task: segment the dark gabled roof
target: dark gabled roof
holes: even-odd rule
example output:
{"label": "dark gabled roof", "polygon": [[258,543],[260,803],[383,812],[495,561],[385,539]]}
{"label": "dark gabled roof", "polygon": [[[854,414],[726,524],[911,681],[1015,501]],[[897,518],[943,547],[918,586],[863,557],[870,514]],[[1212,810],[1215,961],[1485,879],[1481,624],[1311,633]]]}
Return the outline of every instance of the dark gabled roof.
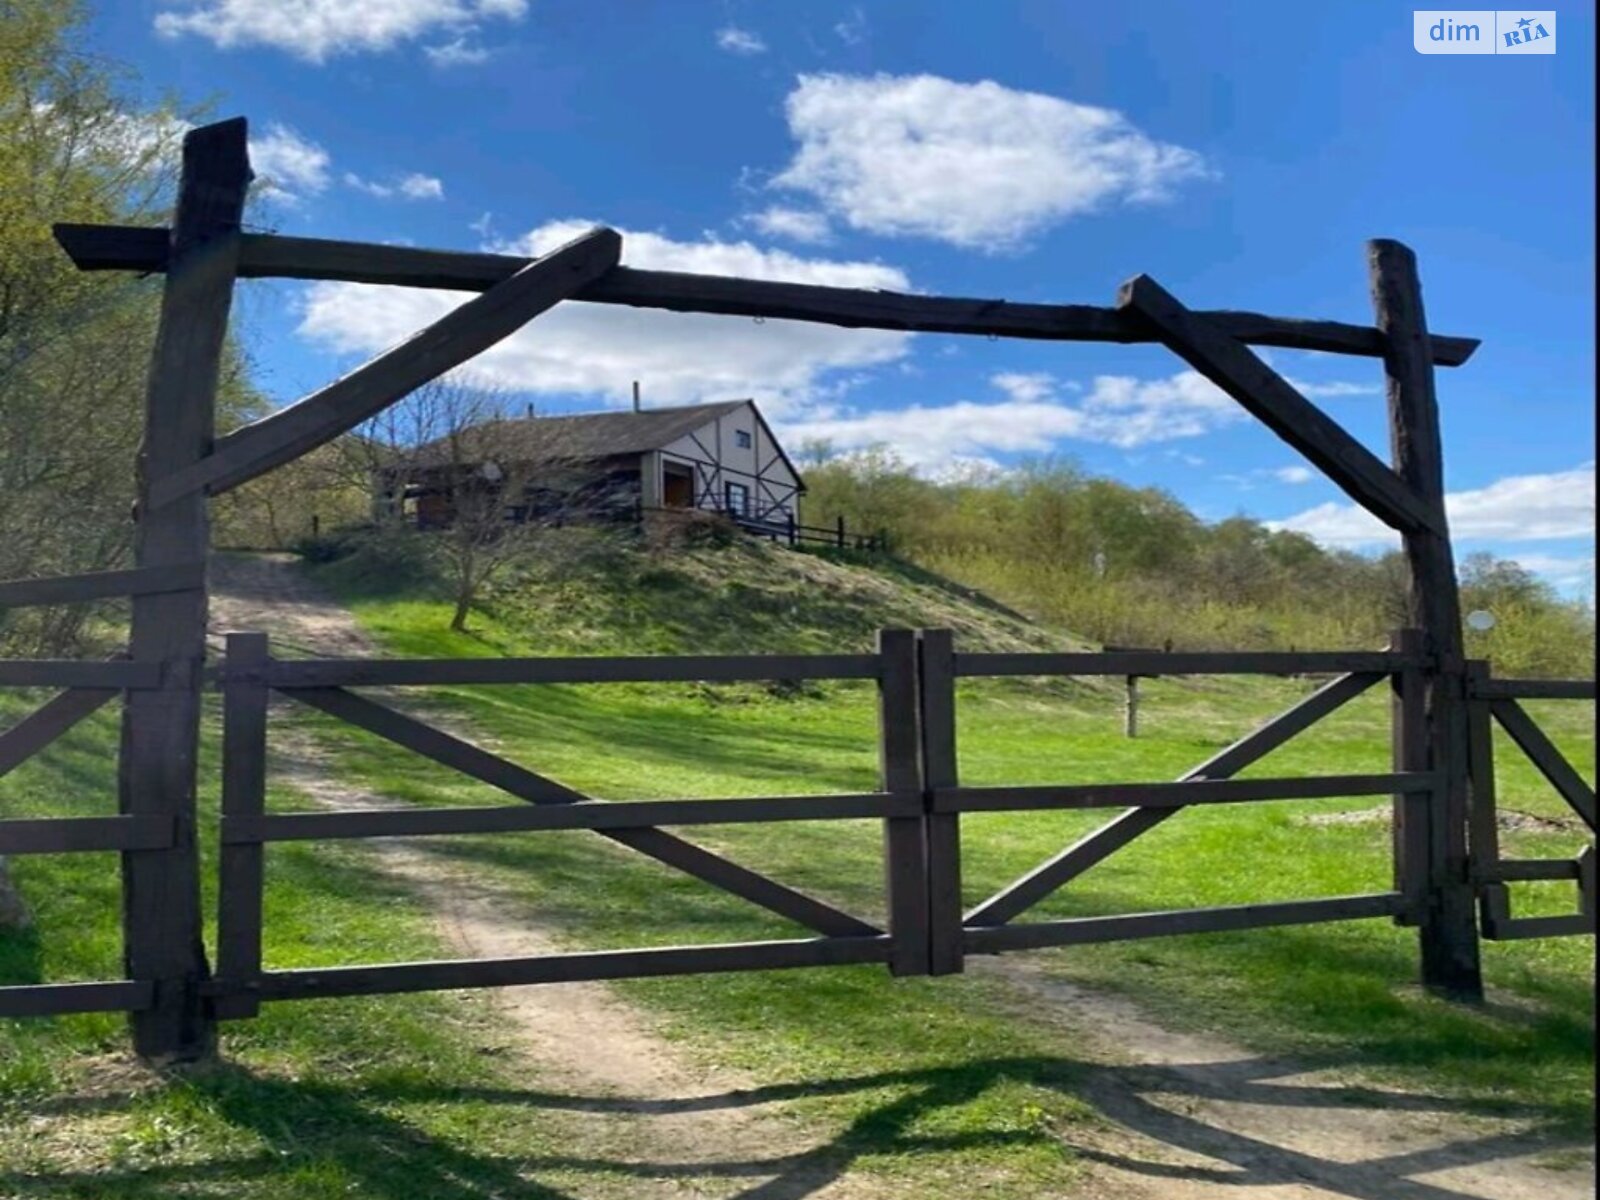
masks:
{"label": "dark gabled roof", "polygon": [[658,450],[719,417],[752,404],[748,399],[708,404],[653,409],[488,421],[460,432],[454,447],[444,437],[419,448],[414,460],[423,466],[465,461],[535,462],[562,459],[586,460]]}

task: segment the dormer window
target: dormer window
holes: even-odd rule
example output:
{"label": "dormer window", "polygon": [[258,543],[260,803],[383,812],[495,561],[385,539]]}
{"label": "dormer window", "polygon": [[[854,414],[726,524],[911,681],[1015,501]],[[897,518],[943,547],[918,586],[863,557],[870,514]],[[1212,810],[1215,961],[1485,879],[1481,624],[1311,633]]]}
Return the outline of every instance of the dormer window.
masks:
{"label": "dormer window", "polygon": [[735,432],[735,440],[737,448],[746,449],[752,447],[752,437],[750,431],[739,430]]}

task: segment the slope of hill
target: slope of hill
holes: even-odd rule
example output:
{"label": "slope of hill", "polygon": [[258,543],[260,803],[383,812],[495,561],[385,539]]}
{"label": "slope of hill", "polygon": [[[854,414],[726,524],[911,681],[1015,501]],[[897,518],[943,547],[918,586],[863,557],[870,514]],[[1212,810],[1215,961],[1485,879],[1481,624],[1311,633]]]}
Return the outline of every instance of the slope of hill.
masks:
{"label": "slope of hill", "polygon": [[[492,650],[507,651],[499,638],[513,628],[522,653],[624,654],[653,653],[851,652],[870,649],[876,629],[896,627],[950,627],[963,647],[977,650],[1074,650],[1091,648],[1084,639],[1031,621],[990,598],[907,563],[884,556],[796,550],[743,536],[721,543],[655,542],[576,529],[554,531],[540,542],[539,551],[483,590],[477,631]],[[405,606],[408,597],[435,599],[443,586],[404,544],[394,547],[368,546],[323,568],[321,576],[342,595]]]}

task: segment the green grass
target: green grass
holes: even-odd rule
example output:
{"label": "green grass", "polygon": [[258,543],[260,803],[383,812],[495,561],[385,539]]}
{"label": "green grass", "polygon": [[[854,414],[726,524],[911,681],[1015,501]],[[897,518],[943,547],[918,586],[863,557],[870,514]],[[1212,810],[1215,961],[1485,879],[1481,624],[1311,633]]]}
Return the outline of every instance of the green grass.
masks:
{"label": "green grass", "polygon": [[[1447,1006],[1417,992],[1415,934],[1379,921],[1030,952],[1044,979],[1033,985],[977,962],[964,977],[898,980],[866,967],[621,983],[690,1059],[748,1074],[760,1087],[727,1103],[772,1101],[823,1144],[805,1170],[866,1172],[916,1194],[1030,1196],[1068,1187],[1081,1167],[1062,1142],[1097,1116],[1083,1097],[1115,1070],[1086,1053],[1071,1010],[1037,994],[1054,980],[1128,995],[1164,1025],[1226,1035],[1260,1058],[1336,1068],[1360,1088],[1425,1090],[1448,1112],[1517,1114],[1557,1134],[1578,1135],[1590,1120],[1591,998],[1588,938],[1485,945],[1485,968],[1495,1003],[1480,1011]],[[226,1027],[227,1067],[133,1090],[95,1079],[122,1040],[120,1020],[96,1017],[0,1024],[0,1195],[430,1196],[628,1194],[640,1169],[624,1135],[595,1136],[607,1097],[576,1098],[481,1049],[502,1044],[482,996],[269,1003],[259,1019]],[[875,787],[874,695],[862,685],[830,684],[779,695],[759,686],[571,686],[434,689],[410,702],[468,723],[518,762],[610,799],[853,791]],[[666,564],[612,559],[598,587],[524,585],[502,594],[470,635],[448,634],[439,602],[377,597],[333,571],[360,620],[395,655],[441,655],[752,649],[727,623],[755,602],[763,649],[865,648],[876,623],[913,624],[923,602],[960,629],[962,644],[1022,646],[1064,642],[908,577],[882,589],[846,564],[827,563],[833,595],[781,601],[788,580],[764,586],[759,555],[724,575],[708,551]],[[1388,886],[1387,825],[1358,818],[1374,799],[1219,807],[1183,813],[1039,907],[1041,917],[1382,890]],[[1300,684],[1147,683],[1140,739],[1121,737],[1115,689],[990,681],[961,688],[961,777],[971,784],[1171,779],[1304,692]],[[795,927],[591,835],[577,832],[435,839],[436,851],[494,886],[509,911],[550,925],[574,948],[795,937]],[[441,955],[424,913],[377,870],[367,846],[292,843],[270,850],[266,961],[277,968]],[[0,935],[0,971],[7,982],[114,972],[116,876],[97,855],[19,861],[18,880],[40,913],[39,934]],[[880,833],[870,822],[830,822],[696,828],[690,836],[869,918],[882,917]],[[349,780],[395,799],[426,805],[503,802],[494,792],[312,713],[276,714],[321,738]],[[964,819],[964,884],[971,903],[1028,869],[1096,822],[1092,814],[975,815]],[[51,755],[0,783],[8,811],[110,811],[109,718],[79,729]],[[1253,775],[1387,770],[1386,706],[1372,693],[1259,764]],[[1502,806],[1562,824],[1504,834],[1508,855],[1571,855],[1581,842],[1562,803],[1508,744],[1497,757]],[[1535,714],[1579,766],[1593,762],[1592,705],[1547,705]],[[1570,886],[1518,885],[1518,912],[1559,911],[1573,902]],[[662,570],[680,581],[640,597],[638,574]],[[856,616],[825,625],[843,595]],[[304,803],[279,785],[274,808]]]}

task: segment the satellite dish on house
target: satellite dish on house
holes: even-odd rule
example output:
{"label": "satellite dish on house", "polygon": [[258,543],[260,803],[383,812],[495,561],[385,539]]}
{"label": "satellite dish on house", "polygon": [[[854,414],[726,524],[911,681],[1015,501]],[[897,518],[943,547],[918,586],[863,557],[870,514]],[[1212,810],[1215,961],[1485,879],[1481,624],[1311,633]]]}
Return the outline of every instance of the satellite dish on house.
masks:
{"label": "satellite dish on house", "polygon": [[501,469],[494,461],[487,461],[480,467],[479,474],[490,483],[500,482],[504,474]]}
{"label": "satellite dish on house", "polygon": [[1466,623],[1473,631],[1486,632],[1494,628],[1496,624],[1496,620],[1490,612],[1482,610],[1476,610],[1466,616]]}

